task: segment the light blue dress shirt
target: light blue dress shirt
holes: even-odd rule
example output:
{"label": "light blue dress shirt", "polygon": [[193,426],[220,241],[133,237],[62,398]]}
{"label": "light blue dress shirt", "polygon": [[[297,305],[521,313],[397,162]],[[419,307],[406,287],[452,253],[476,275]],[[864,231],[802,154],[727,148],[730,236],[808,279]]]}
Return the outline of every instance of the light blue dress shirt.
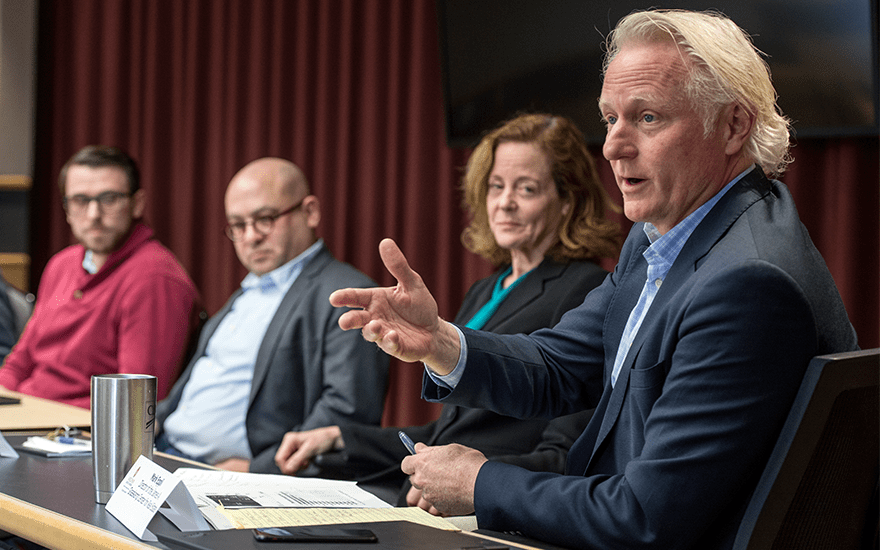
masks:
{"label": "light blue dress shirt", "polygon": [[[644,230],[651,244],[643,254],[648,264],[647,278],[638,302],[631,312],[618,348],[612,373],[611,381],[612,387],[616,383],[621,367],[651,304],[669,270],[686,242],[696,228],[716,203],[743,177],[755,167],[752,165],[737,176],[708,201],[663,235],[650,223],[644,223]],[[462,348],[459,360],[454,370],[445,376],[440,376],[426,367],[426,371],[433,381],[442,386],[453,390],[462,377],[467,357],[466,341],[462,331],[453,325],[458,333]]]}
{"label": "light blue dress shirt", "polygon": [[92,250],[87,249],[84,255],[82,266],[89,274],[93,274],[97,273],[98,269],[97,265],[95,264]]}
{"label": "light blue dress shirt", "polygon": [[242,291],[218,325],[206,347],[205,354],[197,360],[182,393],[178,407],[166,418],[164,432],[170,444],[187,455],[212,464],[231,457],[252,458],[247,438],[245,423],[255,362],[261,344],[270,323],[281,302],[309,259],[321,248],[321,240],[295,258],[261,277],[250,272],[241,283]]}

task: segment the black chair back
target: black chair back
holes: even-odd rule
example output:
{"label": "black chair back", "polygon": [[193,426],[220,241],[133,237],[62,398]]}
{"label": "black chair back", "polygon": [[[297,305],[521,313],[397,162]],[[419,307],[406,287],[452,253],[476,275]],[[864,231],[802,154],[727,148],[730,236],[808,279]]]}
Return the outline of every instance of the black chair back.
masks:
{"label": "black chair back", "polygon": [[880,348],[815,357],[809,365],[805,377],[755,492],[747,508],[734,544],[735,550],[782,549],[832,549],[837,550],[878,548],[878,471],[880,467],[880,411],[878,405],[880,370]]}

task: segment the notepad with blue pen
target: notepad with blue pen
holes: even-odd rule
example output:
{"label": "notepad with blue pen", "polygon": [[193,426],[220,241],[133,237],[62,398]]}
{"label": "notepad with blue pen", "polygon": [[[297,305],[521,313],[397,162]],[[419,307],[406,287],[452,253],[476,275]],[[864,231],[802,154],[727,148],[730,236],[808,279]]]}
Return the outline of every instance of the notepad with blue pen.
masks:
{"label": "notepad with blue pen", "polygon": [[46,437],[38,436],[30,437],[17,447],[18,450],[50,458],[55,458],[81,456],[87,456],[91,454],[91,440],[64,436],[50,439]]}

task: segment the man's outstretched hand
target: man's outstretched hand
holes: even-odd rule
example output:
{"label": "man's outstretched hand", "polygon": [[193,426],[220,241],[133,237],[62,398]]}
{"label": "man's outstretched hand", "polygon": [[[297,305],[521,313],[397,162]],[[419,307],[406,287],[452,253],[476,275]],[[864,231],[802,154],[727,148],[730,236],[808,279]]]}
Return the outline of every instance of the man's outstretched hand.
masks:
{"label": "man's outstretched hand", "polygon": [[406,362],[422,361],[440,375],[449,373],[458,361],[460,350],[458,334],[452,326],[439,317],[436,302],[419,275],[411,269],[405,257],[393,240],[385,238],[379,245],[380,255],[387,269],[398,282],[395,287],[369,288],[351,288],[338,290],[331,294],[330,302],[333,306],[357,308],[342,314],[338,325],[344,330],[361,328],[363,337],[368,341],[375,342],[383,351]]}

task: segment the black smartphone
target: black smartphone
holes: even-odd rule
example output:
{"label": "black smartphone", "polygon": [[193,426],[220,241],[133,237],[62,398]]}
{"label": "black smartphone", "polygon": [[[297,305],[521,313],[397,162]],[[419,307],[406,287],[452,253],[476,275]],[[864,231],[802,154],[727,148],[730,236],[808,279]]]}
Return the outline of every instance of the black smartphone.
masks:
{"label": "black smartphone", "polygon": [[366,529],[346,528],[331,526],[299,526],[297,527],[268,528],[254,529],[253,533],[256,540],[262,542],[334,542],[338,543],[353,542],[378,542],[376,535],[371,531]]}

